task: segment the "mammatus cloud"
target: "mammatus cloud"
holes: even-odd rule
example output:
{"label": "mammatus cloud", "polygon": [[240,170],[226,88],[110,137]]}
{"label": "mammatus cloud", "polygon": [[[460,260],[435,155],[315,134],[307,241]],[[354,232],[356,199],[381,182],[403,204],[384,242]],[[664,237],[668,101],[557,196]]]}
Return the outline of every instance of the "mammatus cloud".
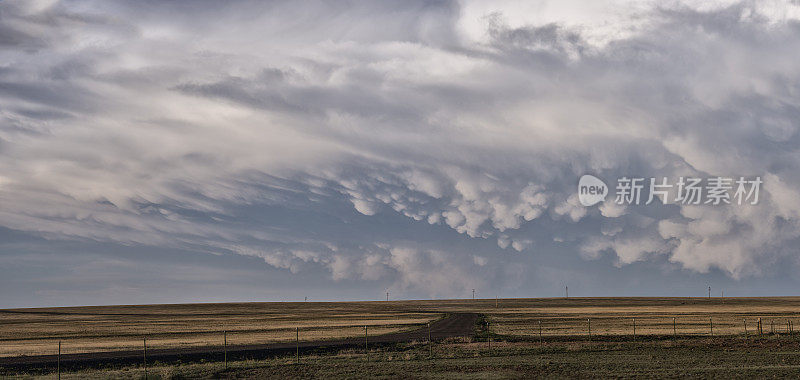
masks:
{"label": "mammatus cloud", "polygon": [[[391,281],[391,285],[444,296],[472,286],[463,280],[481,272],[485,282],[509,274],[515,255],[578,255],[589,260],[612,255],[617,266],[660,259],[693,272],[720,270],[735,278],[761,275],[776,263],[796,256],[800,211],[798,142],[800,26],[796,4],[729,3],[697,8],[681,3],[638,5],[623,13],[604,8],[588,15],[543,2],[537,12],[520,10],[515,4],[433,1],[349,4],[238,1],[219,3],[88,1],[3,1],[0,10],[0,226],[55,240],[72,239],[255,256],[293,273],[321,266],[333,280]],[[751,207],[669,206],[584,208],[577,200],[574,183],[587,172],[609,180],[623,176],[763,176],[761,204]],[[424,244],[398,232],[397,224],[376,222],[396,215],[437,235],[448,229],[471,239],[496,241],[496,250],[479,254],[457,251],[429,236]],[[545,225],[574,238],[580,249],[542,252],[543,239],[564,242],[562,235],[539,236]],[[362,217],[373,221],[369,233],[351,226]]]}

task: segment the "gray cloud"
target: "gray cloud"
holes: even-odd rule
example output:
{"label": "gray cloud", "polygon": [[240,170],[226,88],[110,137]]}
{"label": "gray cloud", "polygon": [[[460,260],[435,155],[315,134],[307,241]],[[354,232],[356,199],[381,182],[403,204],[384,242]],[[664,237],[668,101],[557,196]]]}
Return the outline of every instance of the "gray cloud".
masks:
{"label": "gray cloud", "polygon": [[[512,5],[494,6],[473,2],[421,2],[348,4],[238,1],[203,6],[195,2],[85,1],[6,1],[0,10],[0,226],[16,234],[48,240],[53,251],[66,242],[189,252],[238,260],[253,257],[301,282],[312,276],[333,287],[383,286],[400,289],[408,295],[456,296],[468,288],[521,289],[546,270],[582,273],[654,264],[665,280],[677,273],[724,273],[732,279],[780,278],[778,266],[796,260],[800,217],[797,134],[800,31],[792,3],[767,6],[745,2],[700,9],[683,4],[652,6],[619,16],[635,25],[607,30],[602,14],[571,20],[523,13]],[[763,176],[762,204],[751,207],[669,206],[584,208],[577,203],[574,187],[578,177],[589,172],[609,180],[624,176]],[[0,253],[15,251],[21,245],[0,242]]]}

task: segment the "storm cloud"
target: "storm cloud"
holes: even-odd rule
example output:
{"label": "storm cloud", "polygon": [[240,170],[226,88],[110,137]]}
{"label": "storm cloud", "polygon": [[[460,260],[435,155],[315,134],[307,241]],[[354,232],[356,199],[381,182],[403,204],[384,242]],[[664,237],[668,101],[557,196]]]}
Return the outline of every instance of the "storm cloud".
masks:
{"label": "storm cloud", "polygon": [[[0,2],[0,228],[0,262],[9,269],[1,283],[9,304],[153,301],[132,273],[147,271],[149,284],[192,284],[205,277],[220,287],[209,299],[224,299],[225,292],[242,291],[250,299],[263,286],[270,293],[304,284],[331,289],[326,298],[377,298],[385,287],[404,297],[457,297],[474,288],[505,294],[550,295],[570,280],[603,295],[658,276],[660,285],[686,278],[730,284],[795,283],[800,235],[800,68],[800,8],[793,3],[725,2],[698,7],[676,2],[583,4],[579,2],[498,3],[439,1],[370,2],[144,1],[37,0]],[[582,207],[577,199],[577,179],[587,172],[612,182],[621,177],[760,176],[764,181],[758,206],[668,205]],[[207,299],[170,293],[168,301]],[[95,276],[93,282],[75,285],[77,276]],[[42,279],[66,267],[59,281]],[[240,264],[255,259],[264,267]]]}

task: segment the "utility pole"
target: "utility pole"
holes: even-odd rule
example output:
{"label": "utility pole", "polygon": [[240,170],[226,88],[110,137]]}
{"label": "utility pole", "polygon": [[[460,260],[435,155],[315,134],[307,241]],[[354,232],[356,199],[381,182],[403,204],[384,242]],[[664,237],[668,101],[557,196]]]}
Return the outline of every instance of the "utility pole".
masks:
{"label": "utility pole", "polygon": [[565,293],[567,299],[569,297],[568,292],[568,286],[565,286]]}
{"label": "utility pole", "polygon": [[708,298],[711,298],[711,288],[709,285],[708,290]]}
{"label": "utility pole", "polygon": [[386,300],[388,303],[389,299],[389,294],[390,294],[388,290],[386,293]]}
{"label": "utility pole", "polygon": [[472,298],[474,301],[475,297],[475,290],[473,287],[472,292]]}

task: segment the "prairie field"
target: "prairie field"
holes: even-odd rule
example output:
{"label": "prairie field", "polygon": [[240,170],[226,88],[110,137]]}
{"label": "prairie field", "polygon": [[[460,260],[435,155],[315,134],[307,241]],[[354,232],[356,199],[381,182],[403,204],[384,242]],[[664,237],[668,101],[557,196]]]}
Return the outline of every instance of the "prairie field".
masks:
{"label": "prairie field", "polygon": [[[431,347],[419,342],[370,350],[367,354],[360,350],[346,350],[331,354],[302,355],[297,363],[292,355],[262,360],[248,360],[229,362],[227,368],[219,362],[182,363],[178,364],[156,363],[150,367],[146,379],[289,379],[297,378],[344,379],[370,378],[375,379],[500,379],[543,378],[594,379],[598,378],[637,379],[685,378],[708,379],[800,378],[800,341],[794,338],[774,336],[744,339],[740,337],[723,336],[703,338],[682,338],[663,340],[621,341],[544,341],[543,345],[536,342],[494,342],[491,348],[483,341],[453,341],[437,342]],[[102,369],[90,368],[62,373],[61,379],[145,379],[143,367],[139,366],[110,366]],[[54,373],[35,373],[14,374],[10,378],[27,379],[55,379]]]}
{"label": "prairie field", "polygon": [[491,331],[496,334],[527,337],[538,336],[540,324],[542,335],[588,335],[591,330],[591,335],[634,335],[634,329],[636,335],[666,336],[671,335],[693,336],[714,335],[735,335],[754,334],[760,318],[763,333],[787,333],[790,322],[794,332],[794,322],[800,322],[800,298],[796,297],[780,298],[601,298],[514,300],[498,302],[498,307],[484,312],[492,326]]}
{"label": "prairie field", "polygon": [[63,354],[131,349],[140,349],[146,336],[148,348],[167,348],[222,345],[225,331],[228,345],[271,343],[295,340],[298,327],[301,340],[321,340],[364,335],[364,326],[369,326],[369,334],[382,334],[399,331],[422,325],[442,316],[436,313],[407,312],[378,302],[324,303],[264,303],[102,306],[0,310],[0,356],[54,354],[61,340]]}
{"label": "prairie field", "polygon": [[762,332],[787,333],[790,321],[800,321],[800,297],[773,298],[571,298],[395,301],[199,304],[171,305],[104,306],[0,310],[0,356],[52,354],[56,352],[58,341],[62,341],[62,354],[142,348],[142,338],[147,337],[148,348],[167,348],[221,345],[226,330],[228,345],[282,342],[294,340],[297,327],[300,332],[300,340],[320,340],[361,336],[368,325],[371,335],[415,329],[450,312],[471,312],[483,315],[491,333],[499,338],[538,339],[540,332],[544,339],[562,336],[586,337],[591,327],[591,336],[632,336],[635,319],[637,336],[703,336],[712,334],[732,336],[756,333],[757,319],[762,319]]}

